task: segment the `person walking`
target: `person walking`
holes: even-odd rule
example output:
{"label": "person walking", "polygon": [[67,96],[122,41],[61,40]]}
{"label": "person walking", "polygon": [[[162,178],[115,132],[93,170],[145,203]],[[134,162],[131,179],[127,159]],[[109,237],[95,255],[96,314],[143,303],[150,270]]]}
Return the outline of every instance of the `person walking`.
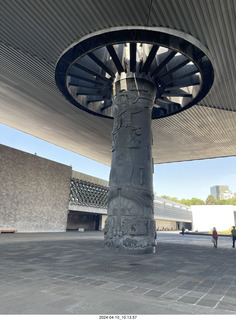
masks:
{"label": "person walking", "polygon": [[235,248],[236,234],[236,230],[234,225],[233,228],[231,231],[231,235],[233,242],[233,246],[231,247]]}
{"label": "person walking", "polygon": [[218,238],[218,234],[215,227],[213,229],[212,237],[212,241],[213,243],[215,248],[217,248]]}

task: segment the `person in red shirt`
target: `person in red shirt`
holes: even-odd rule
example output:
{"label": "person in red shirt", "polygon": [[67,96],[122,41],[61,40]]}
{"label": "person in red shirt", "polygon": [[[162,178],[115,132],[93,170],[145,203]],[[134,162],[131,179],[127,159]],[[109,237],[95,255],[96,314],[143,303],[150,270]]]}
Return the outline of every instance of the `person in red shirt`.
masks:
{"label": "person in red shirt", "polygon": [[217,248],[218,238],[218,234],[215,227],[213,229],[212,237],[212,241],[213,243],[215,248]]}

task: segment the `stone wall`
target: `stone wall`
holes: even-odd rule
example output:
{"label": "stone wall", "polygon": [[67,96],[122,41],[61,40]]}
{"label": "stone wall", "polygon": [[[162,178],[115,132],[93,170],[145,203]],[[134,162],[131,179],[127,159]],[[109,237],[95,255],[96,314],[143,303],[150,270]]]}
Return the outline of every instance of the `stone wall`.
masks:
{"label": "stone wall", "polygon": [[70,182],[72,174],[72,168],[43,158],[1,145],[0,146],[0,229],[6,230],[13,229],[19,232],[54,232],[66,231],[66,227],[69,202],[70,186]]}

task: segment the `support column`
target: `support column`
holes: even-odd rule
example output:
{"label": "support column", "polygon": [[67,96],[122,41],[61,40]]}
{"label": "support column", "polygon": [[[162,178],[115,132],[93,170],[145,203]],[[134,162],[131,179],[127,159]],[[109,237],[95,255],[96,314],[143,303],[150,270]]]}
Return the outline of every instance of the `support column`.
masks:
{"label": "support column", "polygon": [[108,216],[105,223],[104,234],[104,243],[106,248],[112,250],[137,254],[144,253],[152,253],[155,242],[156,231],[153,208],[153,170],[152,147],[151,117],[153,104],[156,92],[153,82],[145,78],[139,78],[133,73],[132,76],[126,75],[115,82],[114,87],[113,105],[114,119],[114,125],[112,135],[112,160],[109,183],[110,187],[108,203]]}

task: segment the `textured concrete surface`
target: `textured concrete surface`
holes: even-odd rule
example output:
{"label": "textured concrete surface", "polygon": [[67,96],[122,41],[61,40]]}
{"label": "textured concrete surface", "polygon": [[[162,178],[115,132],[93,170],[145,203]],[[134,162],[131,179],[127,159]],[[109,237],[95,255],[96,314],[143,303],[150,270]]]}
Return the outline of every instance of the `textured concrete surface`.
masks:
{"label": "textured concrete surface", "polygon": [[236,315],[236,275],[235,270],[236,250],[232,248],[231,238],[219,237],[219,246],[216,250],[208,237],[184,235],[177,233],[158,233],[157,237],[158,241],[155,254],[150,254],[137,256],[122,254],[115,254],[104,250],[103,243],[103,232],[36,233],[0,234],[0,253],[1,257],[0,268],[0,314],[73,314],[112,315],[174,314],[209,315],[213,314],[228,315]]}
{"label": "textured concrete surface", "polygon": [[71,167],[24,152],[0,144],[0,229],[15,229],[22,232],[61,231],[65,231],[66,229],[70,189],[70,183],[72,171]]}

